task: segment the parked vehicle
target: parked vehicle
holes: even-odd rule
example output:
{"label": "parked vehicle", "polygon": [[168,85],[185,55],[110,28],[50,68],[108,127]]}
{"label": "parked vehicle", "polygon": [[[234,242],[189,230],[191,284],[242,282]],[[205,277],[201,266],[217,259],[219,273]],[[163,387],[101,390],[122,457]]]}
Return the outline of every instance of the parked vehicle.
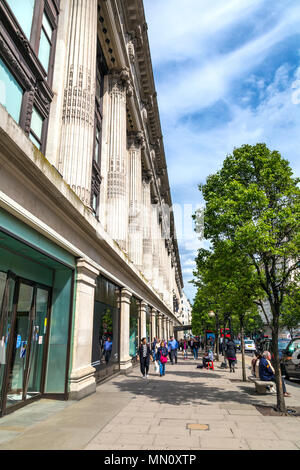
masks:
{"label": "parked vehicle", "polygon": [[245,352],[253,352],[253,354],[256,350],[256,346],[254,340],[253,340],[248,339],[244,341],[244,348]]}
{"label": "parked vehicle", "polygon": [[[274,358],[273,347],[272,338],[265,338],[259,345],[258,351],[261,353],[265,351],[269,351],[270,352],[272,356],[272,361]],[[279,357],[282,358],[283,353],[287,348],[291,340],[283,338],[279,338],[278,341]]]}
{"label": "parked vehicle", "polygon": [[285,375],[286,379],[293,378],[300,379],[300,336],[295,338],[289,342],[288,346],[285,351],[283,351],[281,363],[282,369],[282,373]]}
{"label": "parked vehicle", "polygon": [[236,344],[236,349],[239,350],[241,350],[241,341],[239,340],[234,340],[235,346]]}

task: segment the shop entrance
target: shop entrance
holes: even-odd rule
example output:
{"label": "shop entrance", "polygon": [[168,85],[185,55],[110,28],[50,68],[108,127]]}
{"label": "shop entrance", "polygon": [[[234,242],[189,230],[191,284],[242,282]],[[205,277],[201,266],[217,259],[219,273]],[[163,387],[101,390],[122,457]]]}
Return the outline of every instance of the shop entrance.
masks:
{"label": "shop entrance", "polygon": [[19,277],[10,271],[6,273],[0,271],[0,384],[1,396],[0,411],[1,415],[14,410],[39,396],[43,393],[48,339],[49,318],[51,295],[51,288]]}

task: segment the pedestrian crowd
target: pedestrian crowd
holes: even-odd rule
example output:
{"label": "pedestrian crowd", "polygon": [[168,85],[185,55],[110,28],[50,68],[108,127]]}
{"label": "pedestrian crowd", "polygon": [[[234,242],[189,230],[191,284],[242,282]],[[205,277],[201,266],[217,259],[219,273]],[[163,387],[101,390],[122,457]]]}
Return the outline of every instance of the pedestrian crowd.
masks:
{"label": "pedestrian crowd", "polygon": [[[146,338],[142,339],[138,352],[138,358],[140,362],[140,367],[143,378],[149,378],[150,361],[154,363],[155,371],[161,377],[165,376],[166,372],[166,366],[168,362],[172,365],[177,364],[179,354],[181,353],[184,360],[188,359],[188,351],[189,349],[194,360],[199,360],[199,350],[202,349],[202,364],[197,366],[199,368],[214,368],[213,364],[214,360],[214,338],[208,338],[206,345],[200,337],[194,337],[189,339],[182,339],[177,341],[173,335],[169,341],[164,340],[160,340],[154,337],[152,343],[148,342]],[[252,375],[262,381],[274,382],[274,386],[269,388],[270,392],[275,392],[275,371],[271,361],[271,353],[265,350],[262,355],[256,351],[251,364]],[[237,360],[236,355],[237,345],[231,336],[219,343],[219,352],[223,351],[225,361],[223,364],[226,368],[228,362],[230,373],[234,373]],[[291,396],[287,391],[285,381],[281,378],[282,389],[285,397]],[[112,348],[108,340],[107,352]]]}
{"label": "pedestrian crowd", "polygon": [[143,338],[140,346],[138,350],[138,359],[140,363],[140,367],[143,378],[149,378],[149,373],[150,363],[153,362],[155,367],[155,371],[161,377],[165,376],[166,370],[166,365],[168,361],[172,365],[177,364],[179,354],[181,353],[184,360],[188,358],[188,351],[190,350],[193,360],[199,360],[199,351],[200,349],[204,351],[203,363],[203,367],[208,367],[209,363],[213,362],[214,358],[213,351],[213,344],[207,343],[206,349],[205,347],[204,341],[199,338],[183,339],[177,341],[173,335],[169,341],[163,340],[159,340],[158,338],[154,337],[152,342],[147,342],[147,338]]}

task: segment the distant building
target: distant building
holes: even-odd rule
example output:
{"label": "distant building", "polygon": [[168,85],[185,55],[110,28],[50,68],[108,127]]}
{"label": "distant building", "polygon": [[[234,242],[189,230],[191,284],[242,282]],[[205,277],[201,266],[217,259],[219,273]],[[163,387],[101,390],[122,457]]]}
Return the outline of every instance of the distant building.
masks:
{"label": "distant building", "polygon": [[[178,320],[181,322],[183,326],[186,325],[191,325],[192,317],[192,308],[191,304],[186,295],[183,291],[182,293],[179,305],[178,310],[176,313]],[[191,334],[191,330],[186,330],[184,333],[188,335]]]}

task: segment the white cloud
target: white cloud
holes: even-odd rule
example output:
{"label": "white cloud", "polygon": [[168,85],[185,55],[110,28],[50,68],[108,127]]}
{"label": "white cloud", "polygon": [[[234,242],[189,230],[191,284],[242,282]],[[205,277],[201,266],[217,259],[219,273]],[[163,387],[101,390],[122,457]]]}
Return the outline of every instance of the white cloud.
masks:
{"label": "white cloud", "polygon": [[[197,205],[202,200],[197,185],[205,181],[206,177],[220,168],[225,157],[235,147],[248,143],[265,142],[272,149],[279,150],[285,158],[289,159],[295,172],[299,174],[300,166],[300,153],[298,145],[300,122],[300,67],[291,77],[291,65],[284,56],[272,78],[257,73],[288,38],[299,34],[300,6],[296,0],[275,1],[269,0],[183,0],[144,0],[148,25],[153,63],[157,77],[156,82],[173,202]],[[209,242],[198,240],[196,234],[184,236],[185,230],[180,228],[178,240],[182,256],[183,276],[191,299],[196,291],[187,281],[191,279],[192,263],[200,247],[209,248]],[[202,114],[209,115],[209,108],[213,106],[220,101],[230,112],[214,126],[201,123]],[[251,26],[249,36],[228,43],[223,47],[232,32],[246,24]],[[238,102],[233,91],[236,83],[242,83],[248,87]],[[192,118],[194,113],[201,116],[199,121]],[[181,119],[189,114],[192,119]]]}

